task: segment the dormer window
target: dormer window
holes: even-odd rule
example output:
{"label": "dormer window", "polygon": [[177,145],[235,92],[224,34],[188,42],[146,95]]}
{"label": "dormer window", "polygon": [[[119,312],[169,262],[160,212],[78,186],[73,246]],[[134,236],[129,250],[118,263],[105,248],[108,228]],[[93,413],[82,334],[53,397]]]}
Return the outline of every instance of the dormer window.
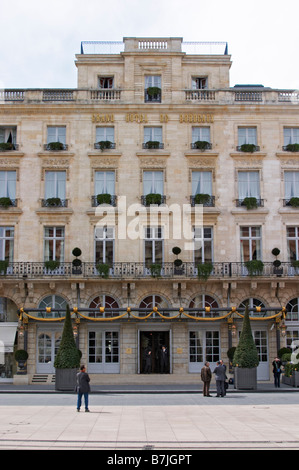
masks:
{"label": "dormer window", "polygon": [[193,77],[192,80],[192,88],[193,90],[202,89],[207,89],[208,87],[208,78],[206,77]]}
{"label": "dormer window", "polygon": [[114,87],[114,77],[99,77],[98,80],[98,87],[101,89],[113,89]]}

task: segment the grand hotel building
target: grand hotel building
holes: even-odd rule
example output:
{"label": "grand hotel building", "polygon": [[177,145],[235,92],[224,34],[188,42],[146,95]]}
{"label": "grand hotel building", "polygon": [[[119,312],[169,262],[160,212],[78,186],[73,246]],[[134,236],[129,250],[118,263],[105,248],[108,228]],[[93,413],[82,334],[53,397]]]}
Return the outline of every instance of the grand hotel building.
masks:
{"label": "grand hotel building", "polygon": [[[229,74],[232,63],[225,44],[186,43],[180,38],[124,38],[123,43],[83,42],[75,63],[79,75],[76,89],[4,89],[0,94],[0,381],[50,381],[55,373],[54,360],[61,336],[66,305],[70,307],[76,340],[93,381],[101,383],[151,380],[198,381],[198,373],[206,359],[213,365],[221,357],[228,363],[227,350],[237,345],[245,304],[249,302],[252,330],[259,353],[258,380],[271,380],[271,363],[280,348],[299,339],[298,301],[299,297],[299,92],[294,90],[277,90],[258,85],[230,85]],[[17,349],[26,349],[29,355],[23,374],[18,374],[13,352]],[[163,344],[169,349],[169,362],[166,375],[161,374],[160,351]],[[147,349],[152,351],[151,374],[144,374]]]}

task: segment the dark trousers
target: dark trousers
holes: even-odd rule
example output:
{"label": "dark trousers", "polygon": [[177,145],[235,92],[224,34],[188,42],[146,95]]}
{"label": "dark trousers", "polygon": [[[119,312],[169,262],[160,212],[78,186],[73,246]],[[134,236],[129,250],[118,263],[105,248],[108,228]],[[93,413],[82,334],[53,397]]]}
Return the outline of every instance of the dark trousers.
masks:
{"label": "dark trousers", "polygon": [[275,387],[280,387],[280,373],[276,372],[274,374],[274,381]]}
{"label": "dark trousers", "polygon": [[82,394],[84,397],[85,409],[88,409],[88,393],[86,393],[78,392],[77,405],[77,409],[80,409],[82,401]]}
{"label": "dark trousers", "polygon": [[204,396],[208,396],[209,394],[210,385],[210,381],[204,381],[203,384],[203,394]]}
{"label": "dark trousers", "polygon": [[224,380],[216,380],[217,396],[222,396],[222,398],[225,394],[224,384]]}

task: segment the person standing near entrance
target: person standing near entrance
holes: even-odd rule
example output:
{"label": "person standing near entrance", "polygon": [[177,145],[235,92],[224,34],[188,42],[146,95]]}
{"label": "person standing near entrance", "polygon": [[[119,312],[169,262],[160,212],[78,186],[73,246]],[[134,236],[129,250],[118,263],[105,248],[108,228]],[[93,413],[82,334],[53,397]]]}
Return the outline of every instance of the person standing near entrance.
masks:
{"label": "person standing near entrance", "polygon": [[210,397],[212,396],[209,393],[210,384],[212,376],[212,371],[211,373],[210,365],[208,361],[206,361],[205,364],[201,370],[201,379],[203,382],[203,396]]}
{"label": "person standing near entrance", "polygon": [[166,347],[166,346],[163,345],[160,354],[160,372],[163,373],[167,373],[168,369],[168,351]]}
{"label": "person standing near entrance", "polygon": [[77,411],[79,412],[81,407],[82,399],[82,395],[84,396],[85,412],[89,412],[88,403],[89,399],[90,387],[90,383],[89,385],[90,380],[89,376],[86,372],[86,369],[84,365],[81,366],[81,370],[77,375],[77,390],[78,394],[77,397]]}
{"label": "person standing near entrance", "polygon": [[151,373],[152,369],[152,353],[151,349],[147,349],[145,353],[145,368],[144,372],[147,373]]}
{"label": "person standing near entrance", "polygon": [[274,380],[274,384],[276,388],[278,387],[279,389],[280,385],[280,377],[282,370],[282,363],[278,357],[276,357],[272,363],[273,367]]}
{"label": "person standing near entrance", "polygon": [[214,368],[214,372],[216,379],[217,397],[224,397],[225,395],[224,384],[226,376],[225,366],[221,365],[220,361],[217,361],[217,365],[215,369]]}

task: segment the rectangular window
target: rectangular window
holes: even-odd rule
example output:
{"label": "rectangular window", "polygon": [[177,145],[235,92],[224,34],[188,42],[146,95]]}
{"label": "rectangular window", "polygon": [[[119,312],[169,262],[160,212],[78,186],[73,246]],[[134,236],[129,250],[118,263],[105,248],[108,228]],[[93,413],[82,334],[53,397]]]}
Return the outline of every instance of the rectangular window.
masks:
{"label": "rectangular window", "polygon": [[239,127],[238,130],[238,146],[241,146],[245,144],[250,144],[257,145],[257,131],[256,127]]}
{"label": "rectangular window", "polygon": [[64,261],[64,248],[65,238],[64,227],[44,227],[44,260],[47,261],[53,261],[51,260],[62,262]]}
{"label": "rectangular window", "polygon": [[161,144],[163,140],[162,139],[162,127],[144,127],[144,143],[153,142],[158,142]]}
{"label": "rectangular window", "polygon": [[239,199],[242,200],[248,197],[254,197],[260,200],[260,180],[258,171],[238,171],[238,191]]}
{"label": "rectangular window", "polygon": [[210,128],[208,127],[192,127],[192,142],[193,144],[198,141],[203,141],[211,143],[210,142]]}
{"label": "rectangular window", "polygon": [[213,231],[212,227],[194,227],[194,263],[197,264],[207,262],[213,262]]}
{"label": "rectangular window", "polygon": [[284,146],[286,146],[290,144],[293,144],[298,143],[299,145],[299,128],[284,128]]}
{"label": "rectangular window", "polygon": [[0,126],[0,143],[5,143],[16,144],[17,127],[11,126],[13,127],[5,126]]}
{"label": "rectangular window", "polygon": [[48,126],[47,131],[47,144],[54,142],[60,142],[60,143],[65,145],[66,143],[66,127],[64,126]]}
{"label": "rectangular window", "polygon": [[95,195],[102,194],[106,194],[115,195],[115,172],[113,171],[96,171],[95,174],[95,182],[94,180],[95,188]]}
{"label": "rectangular window", "polygon": [[289,261],[292,261],[299,260],[299,227],[297,226],[295,227],[287,227],[287,241],[288,257]]}
{"label": "rectangular window", "polygon": [[144,195],[151,194],[159,194],[163,195],[164,178],[164,174],[163,171],[144,171],[143,174],[143,193]]}
{"label": "rectangular window", "polygon": [[153,264],[161,264],[162,266],[164,256],[163,251],[163,232],[162,227],[145,227],[144,253],[144,257],[145,267],[149,267]]}
{"label": "rectangular window", "polygon": [[285,198],[287,202],[293,197],[299,197],[299,171],[286,171],[284,172],[285,192]]}
{"label": "rectangular window", "polygon": [[119,363],[119,333],[116,331],[90,331],[88,341],[88,360],[89,364],[101,365],[102,364],[113,364],[115,365]]}
{"label": "rectangular window", "polygon": [[208,78],[206,77],[193,77],[192,80],[192,88],[193,90],[200,89],[207,89],[208,87]]}
{"label": "rectangular window", "polygon": [[59,198],[62,200],[66,199],[66,171],[45,171],[45,199],[52,198]]}
{"label": "rectangular window", "polygon": [[15,200],[16,196],[16,171],[0,171],[0,197],[7,197],[11,199],[11,200]]}
{"label": "rectangular window", "polygon": [[12,227],[0,227],[0,260],[4,260],[9,262],[13,262],[14,252],[14,228]]}
{"label": "rectangular window", "polygon": [[95,263],[105,263],[112,267],[114,260],[114,228],[105,226],[103,227],[95,227]]}
{"label": "rectangular window", "polygon": [[100,89],[110,89],[114,88],[114,77],[99,77],[98,80],[98,85]]}
{"label": "rectangular window", "polygon": [[161,102],[161,76],[157,75],[147,75],[149,76],[145,76],[145,102],[150,102],[148,101],[157,102]]}
{"label": "rectangular window", "polygon": [[211,196],[212,194],[212,172],[210,171],[192,171],[192,196],[193,196],[197,194],[207,194]]}
{"label": "rectangular window", "polygon": [[214,363],[218,361],[220,357],[220,336],[219,331],[199,331],[189,331],[189,363],[202,363],[208,360],[210,363]]}
{"label": "rectangular window", "polygon": [[114,143],[114,127],[106,127],[102,126],[104,127],[97,127],[96,130],[96,142],[109,141],[112,143]]}
{"label": "rectangular window", "polygon": [[240,227],[240,242],[241,262],[244,262],[255,259],[260,260],[261,258],[261,228],[257,226],[250,227]]}

